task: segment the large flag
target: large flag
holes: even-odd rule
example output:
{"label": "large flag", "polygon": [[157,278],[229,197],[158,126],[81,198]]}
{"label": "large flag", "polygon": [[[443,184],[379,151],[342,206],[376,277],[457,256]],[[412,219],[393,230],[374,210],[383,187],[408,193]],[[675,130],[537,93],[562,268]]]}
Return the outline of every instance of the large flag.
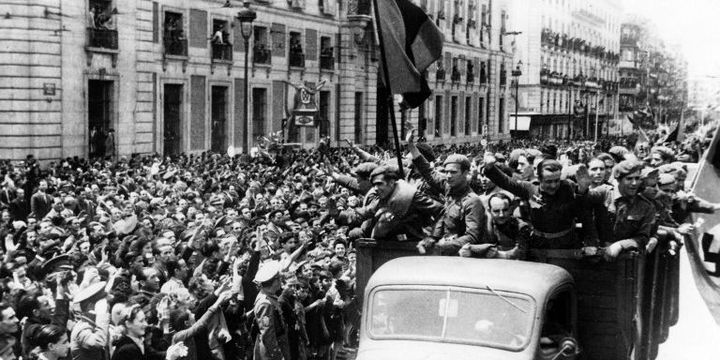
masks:
{"label": "large flag", "polygon": [[377,16],[380,20],[379,32],[381,30],[382,39],[389,76],[389,79],[381,79],[393,94],[402,94],[404,104],[411,108],[415,108],[424,102],[431,94],[428,84],[422,74],[429,66],[441,56],[444,39],[441,32],[422,9],[413,4],[408,0],[378,0],[377,5]]}

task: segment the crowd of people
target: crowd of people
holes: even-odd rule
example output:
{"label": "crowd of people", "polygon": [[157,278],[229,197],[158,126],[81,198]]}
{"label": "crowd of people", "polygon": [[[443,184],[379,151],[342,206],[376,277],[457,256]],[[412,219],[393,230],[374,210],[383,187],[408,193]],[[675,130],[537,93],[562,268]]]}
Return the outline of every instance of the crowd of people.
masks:
{"label": "crowd of people", "polygon": [[325,139],[313,150],[294,150],[275,143],[261,150],[257,156],[204,153],[176,157],[136,156],[92,161],[70,158],[41,165],[30,155],[24,163],[3,162],[0,166],[0,262],[0,359],[14,359],[223,359],[336,359],[344,346],[353,341],[349,329],[360,311],[356,299],[356,240],[417,242],[418,254],[530,260],[532,249],[596,247],[609,262],[625,250],[651,251],[668,237],[680,242],[694,227],[686,222],[689,212],[714,212],[720,207],[697,198],[684,187],[688,169],[682,161],[696,161],[709,140],[704,133],[681,142],[621,144],[626,138],[598,144],[583,142],[557,144],[521,142],[432,146],[415,141],[415,131],[408,130],[402,168],[391,151],[354,145],[330,147]]}

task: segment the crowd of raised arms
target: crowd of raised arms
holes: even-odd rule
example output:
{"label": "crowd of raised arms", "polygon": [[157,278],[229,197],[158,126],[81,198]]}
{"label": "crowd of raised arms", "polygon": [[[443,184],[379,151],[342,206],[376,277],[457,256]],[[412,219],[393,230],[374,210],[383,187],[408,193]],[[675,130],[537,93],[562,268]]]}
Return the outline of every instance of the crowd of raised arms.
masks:
{"label": "crowd of raised arms", "polygon": [[325,139],[314,150],[299,150],[273,143],[261,148],[256,156],[205,153],[167,158],[141,155],[116,159],[88,160],[73,158],[40,164],[30,155],[26,162],[0,162],[0,359],[123,359],[334,359],[349,340],[347,325],[357,317],[359,306],[355,300],[356,246],[358,239],[413,242],[424,256],[453,256],[531,260],[534,249],[591,249],[607,262],[627,251],[651,251],[674,241],[679,244],[695,228],[687,220],[691,212],[714,212],[720,207],[695,196],[686,187],[687,163],[697,162],[710,141],[711,129],[688,136],[681,142],[664,140],[657,135],[644,142],[634,137],[603,138],[599,143],[514,141],[502,143],[431,146],[415,140],[414,130],[405,131],[403,169],[392,151],[346,144],[332,148]]}

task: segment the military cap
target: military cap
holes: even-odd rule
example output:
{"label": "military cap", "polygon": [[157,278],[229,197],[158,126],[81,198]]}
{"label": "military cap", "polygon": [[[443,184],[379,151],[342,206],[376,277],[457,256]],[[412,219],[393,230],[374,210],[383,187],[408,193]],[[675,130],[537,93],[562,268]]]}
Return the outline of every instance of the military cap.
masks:
{"label": "military cap", "polygon": [[664,173],[659,175],[658,185],[665,185],[672,184],[676,182],[676,178],[672,174]]}
{"label": "military cap", "polygon": [[397,179],[399,178],[399,171],[397,166],[385,164],[379,166],[372,171],[370,175],[370,178],[372,178],[379,175],[383,175],[386,177]]}
{"label": "military cap", "polygon": [[269,261],[262,264],[262,265],[257,272],[254,279],[254,282],[261,284],[269,281],[279,275],[281,268],[280,262],[274,261]]}
{"label": "military cap", "polygon": [[613,169],[613,178],[619,179],[638,171],[641,171],[644,166],[643,162],[632,160],[624,160],[615,165]]}
{"label": "military cap", "polygon": [[657,153],[661,156],[663,160],[668,161],[673,161],[675,156],[675,155],[673,150],[665,146],[656,146],[651,149],[651,153],[653,154]]}
{"label": "military cap", "polygon": [[73,268],[71,264],[71,259],[69,255],[63,254],[50,259],[46,261],[42,264],[42,272],[46,275],[65,270],[72,270]]}
{"label": "military cap", "polygon": [[96,283],[95,283],[88,286],[83,289],[79,290],[77,294],[73,298],[74,303],[80,303],[87,300],[92,298],[101,293],[104,289],[107,282],[101,281]]}
{"label": "military cap", "polygon": [[470,166],[470,161],[465,155],[459,154],[452,154],[447,157],[443,163],[443,165],[452,164],[456,164],[460,165],[461,169],[469,170]]}
{"label": "military cap", "polygon": [[366,177],[370,175],[375,168],[377,168],[377,164],[373,162],[365,162],[358,165],[354,168],[354,171],[357,175]]}

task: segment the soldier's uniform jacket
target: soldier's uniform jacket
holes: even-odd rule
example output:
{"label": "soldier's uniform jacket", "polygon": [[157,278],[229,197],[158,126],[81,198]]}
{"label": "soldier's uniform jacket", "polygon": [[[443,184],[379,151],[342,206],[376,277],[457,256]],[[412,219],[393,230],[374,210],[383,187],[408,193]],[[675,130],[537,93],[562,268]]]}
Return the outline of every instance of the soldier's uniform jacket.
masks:
{"label": "soldier's uniform jacket", "polygon": [[554,196],[541,191],[538,185],[532,182],[514,179],[507,176],[495,166],[487,166],[484,174],[499,187],[508,191],[526,202],[529,208],[527,212],[529,220],[534,228],[531,247],[538,248],[571,248],[579,246],[574,239],[574,231],[576,219],[583,213],[584,199],[580,196],[576,196],[574,187],[568,180],[562,180]]}
{"label": "soldier's uniform jacket", "polygon": [[108,344],[108,334],[102,329],[98,327],[94,321],[84,316],[80,316],[78,321],[71,331],[70,344],[71,355],[73,360],[105,360],[109,359]]}
{"label": "soldier's uniform jacket", "polygon": [[[427,196],[405,181],[400,179],[396,183],[395,189],[388,199],[380,200],[377,206],[370,205],[373,201],[378,199],[374,189],[369,191],[364,201],[365,207],[345,210],[338,215],[337,221],[341,224],[357,224],[362,222],[361,228],[364,236],[387,241],[417,241],[424,238],[423,227],[431,225],[433,220],[442,210],[441,204]],[[377,216],[384,212],[390,216]]]}
{"label": "soldier's uniform jacket", "polygon": [[254,305],[255,320],[259,330],[255,343],[254,350],[254,359],[263,360],[290,360],[290,352],[286,325],[282,319],[280,307],[277,297],[261,292],[256,298]]}
{"label": "soldier's uniform jacket", "polygon": [[487,221],[487,242],[497,244],[497,250],[505,252],[514,251],[514,258],[523,259],[528,249],[530,240],[531,226],[522,220],[514,217],[510,217],[505,224],[497,224],[489,217]]}
{"label": "soldier's uniform jacket", "polygon": [[486,241],[486,225],[487,216],[481,200],[478,195],[471,190],[468,185],[463,188],[448,192],[445,197],[445,202],[441,219],[437,222],[433,231],[433,238],[438,239],[445,238],[450,244],[441,252],[448,255],[456,255],[462,246],[467,243],[476,244]]}
{"label": "soldier's uniform jacket", "polygon": [[654,231],[655,211],[655,207],[650,201],[639,195],[633,196],[622,196],[616,188],[613,191],[612,202],[608,208],[613,226],[614,241],[629,239],[635,240],[642,249]]}

